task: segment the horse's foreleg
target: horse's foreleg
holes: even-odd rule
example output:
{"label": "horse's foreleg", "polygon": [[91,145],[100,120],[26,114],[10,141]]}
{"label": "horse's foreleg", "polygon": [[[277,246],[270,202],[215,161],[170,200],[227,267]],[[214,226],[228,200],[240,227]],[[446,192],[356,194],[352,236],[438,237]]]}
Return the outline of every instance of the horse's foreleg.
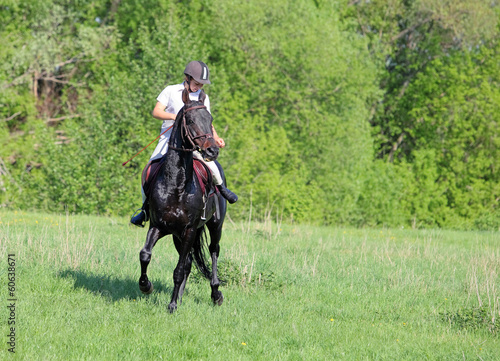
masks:
{"label": "horse's foreleg", "polygon": [[153,289],[153,284],[149,280],[147,276],[147,268],[150,262],[151,258],[152,250],[158,240],[163,236],[158,229],[153,227],[149,229],[146,240],[145,244],[140,253],[141,275],[139,281],[139,287],[141,291],[146,294],[152,293]]}
{"label": "horse's foreleg", "polygon": [[170,304],[169,304],[168,308],[170,312],[174,312],[177,308],[177,302],[179,299],[179,295],[182,295],[181,291],[181,287],[184,283],[184,287],[182,287],[182,293],[184,290],[185,284],[187,280],[186,274],[186,270],[191,268],[191,259],[189,256],[193,243],[194,238],[196,234],[196,229],[186,229],[181,239],[179,239],[179,245],[180,246],[176,247],[179,253],[179,260],[173,274],[174,287]]}

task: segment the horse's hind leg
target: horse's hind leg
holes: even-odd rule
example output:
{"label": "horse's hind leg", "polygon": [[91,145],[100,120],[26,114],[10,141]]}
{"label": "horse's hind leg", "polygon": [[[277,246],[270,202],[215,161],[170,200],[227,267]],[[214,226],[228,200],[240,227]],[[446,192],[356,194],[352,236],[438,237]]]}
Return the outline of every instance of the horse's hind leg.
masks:
{"label": "horse's hind leg", "polygon": [[[181,287],[187,280],[186,273],[186,269],[191,267],[191,263],[192,259],[189,256],[193,243],[194,238],[196,234],[196,229],[190,228],[184,231],[183,237],[179,238],[176,247],[178,251],[179,255],[178,263],[173,273],[174,287],[170,304],[169,304],[168,308],[171,313],[177,309],[177,302],[181,293]],[[184,290],[182,287],[182,293]]]}
{"label": "horse's hind leg", "polygon": [[212,273],[211,286],[212,290],[211,297],[214,304],[218,305],[222,305],[224,298],[221,291],[218,290],[220,283],[218,277],[217,266],[217,262],[219,254],[219,250],[220,248],[218,243],[215,247],[209,247],[211,255],[212,261]]}
{"label": "horse's hind leg", "polygon": [[147,276],[147,268],[150,262],[151,258],[152,250],[156,243],[164,235],[157,229],[159,228],[151,227],[148,232],[145,244],[140,253],[141,275],[139,281],[139,287],[142,292],[146,294],[152,293],[153,289],[153,284],[149,280]]}
{"label": "horse's hind leg", "polygon": [[[188,278],[190,274],[192,266],[192,257],[190,252],[187,257],[186,262],[184,269],[184,278],[180,286],[179,291],[179,304],[183,303],[182,302],[182,298]],[[181,246],[181,242],[179,238],[174,236],[174,244],[179,254],[180,254],[182,250]]]}
{"label": "horse's hind leg", "polygon": [[223,293],[218,290],[220,283],[218,276],[217,263],[219,255],[220,249],[219,242],[221,238],[222,229],[222,225],[209,225],[209,229],[211,240],[209,247],[209,251],[211,256],[212,264],[212,272],[210,284],[212,289],[211,296],[213,303],[220,306],[223,302],[224,298],[222,294]]}

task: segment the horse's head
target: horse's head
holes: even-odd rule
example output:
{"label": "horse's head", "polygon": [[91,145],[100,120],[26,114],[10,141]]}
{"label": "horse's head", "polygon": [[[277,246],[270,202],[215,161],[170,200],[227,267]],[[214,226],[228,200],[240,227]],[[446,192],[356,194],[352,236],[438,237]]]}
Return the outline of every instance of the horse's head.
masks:
{"label": "horse's head", "polygon": [[196,150],[198,150],[206,161],[212,161],[218,158],[219,148],[213,137],[212,124],[213,119],[211,115],[204,104],[204,102],[206,95],[202,89],[200,94],[199,101],[194,101],[190,100],[188,91],[184,88],[182,98],[184,103],[182,124],[184,140],[188,142]]}

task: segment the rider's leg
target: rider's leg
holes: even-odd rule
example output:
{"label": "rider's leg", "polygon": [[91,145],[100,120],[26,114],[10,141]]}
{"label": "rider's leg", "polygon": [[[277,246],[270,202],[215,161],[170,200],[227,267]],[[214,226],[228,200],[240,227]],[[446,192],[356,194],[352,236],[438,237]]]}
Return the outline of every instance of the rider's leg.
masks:
{"label": "rider's leg", "polygon": [[130,221],[133,224],[140,227],[144,227],[144,223],[147,219],[146,214],[144,207],[145,207],[146,196],[144,192],[142,185],[141,188],[142,202],[143,204],[140,210],[140,213],[136,214],[133,215]]}
{"label": "rider's leg", "polygon": [[199,152],[195,151],[193,155],[196,158],[204,162],[210,170],[215,184],[222,196],[227,199],[230,204],[235,203],[238,199],[237,195],[225,187],[219,170],[215,162],[211,161],[205,161]]}
{"label": "rider's leg", "polygon": [[[168,131],[164,133],[170,125],[170,123],[163,122],[161,129],[162,135],[154,151],[149,160],[150,162],[154,160],[162,157],[167,154],[168,146],[168,141],[173,130]],[[146,212],[144,207],[146,200],[146,195],[144,194],[144,190],[141,185],[142,203],[141,212],[137,214],[136,210],[129,222],[140,227],[144,227],[144,224],[147,220]]]}

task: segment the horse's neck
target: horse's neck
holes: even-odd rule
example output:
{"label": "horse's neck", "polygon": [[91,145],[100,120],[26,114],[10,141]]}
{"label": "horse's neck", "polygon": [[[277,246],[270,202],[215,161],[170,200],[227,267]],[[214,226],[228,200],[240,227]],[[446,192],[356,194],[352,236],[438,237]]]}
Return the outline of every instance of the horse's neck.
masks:
{"label": "horse's neck", "polygon": [[178,151],[170,149],[167,154],[164,165],[166,176],[172,176],[177,182],[179,178],[179,174],[185,174],[186,181],[192,180],[193,166],[193,156],[192,152],[186,152]]}
{"label": "horse's neck", "polygon": [[[163,166],[164,178],[167,184],[177,186],[184,189],[193,179],[193,153],[170,148],[167,153]],[[171,137],[175,137],[171,143],[173,147],[180,149],[182,148],[182,143],[180,135],[180,131],[176,131]]]}

